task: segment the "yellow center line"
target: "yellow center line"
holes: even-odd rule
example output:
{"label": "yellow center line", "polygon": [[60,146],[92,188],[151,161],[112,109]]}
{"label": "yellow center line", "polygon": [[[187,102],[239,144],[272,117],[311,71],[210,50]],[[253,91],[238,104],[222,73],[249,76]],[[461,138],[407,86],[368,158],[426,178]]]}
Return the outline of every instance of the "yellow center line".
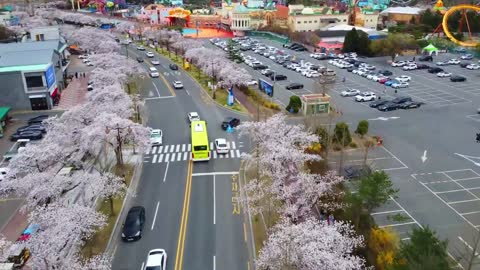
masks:
{"label": "yellow center line", "polygon": [[185,243],[186,230],[188,222],[189,205],[190,199],[193,165],[192,161],[188,161],[187,175],[185,193],[182,214],[180,228],[178,239],[176,256],[174,270],[181,270],[183,266],[183,255]]}

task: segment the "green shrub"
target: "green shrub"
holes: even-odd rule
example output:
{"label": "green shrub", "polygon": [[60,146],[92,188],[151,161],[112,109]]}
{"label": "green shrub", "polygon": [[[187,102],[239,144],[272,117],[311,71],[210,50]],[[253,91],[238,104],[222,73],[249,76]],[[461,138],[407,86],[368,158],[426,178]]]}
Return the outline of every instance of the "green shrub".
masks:
{"label": "green shrub", "polygon": [[357,148],[357,144],[356,143],[352,141],[349,145],[349,146],[353,148]]}
{"label": "green shrub", "polygon": [[361,120],[358,124],[355,133],[359,134],[363,139],[363,137],[364,135],[368,133],[369,126],[369,122],[366,120]]}
{"label": "green shrub", "polygon": [[293,96],[291,96],[290,99],[288,106],[286,108],[287,111],[295,113],[299,113],[298,112],[301,107],[301,102],[300,97],[299,97],[295,95]]}
{"label": "green shrub", "polygon": [[343,145],[344,146],[345,146],[349,145],[352,141],[351,135],[349,129],[349,125],[344,122],[340,122],[336,124],[334,131],[334,138],[335,142]]}

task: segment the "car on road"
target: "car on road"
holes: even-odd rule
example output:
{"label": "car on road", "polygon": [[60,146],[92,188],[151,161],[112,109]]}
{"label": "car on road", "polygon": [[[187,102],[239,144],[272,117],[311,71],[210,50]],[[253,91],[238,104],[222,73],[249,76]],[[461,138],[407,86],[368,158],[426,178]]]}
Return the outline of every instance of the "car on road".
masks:
{"label": "car on road", "polygon": [[20,139],[26,139],[35,140],[39,140],[43,138],[43,135],[41,131],[34,131],[28,130],[21,132],[12,134],[10,138],[11,141],[16,141]]}
{"label": "car on road", "polygon": [[405,88],[409,87],[409,83],[407,82],[400,82],[398,83],[392,84],[391,87],[397,89],[401,88]]}
{"label": "car on road", "polygon": [[456,59],[450,59],[448,62],[449,65],[456,65],[460,64],[460,60]]}
{"label": "car on road", "polygon": [[269,70],[263,73],[263,75],[266,75],[264,76],[269,77],[275,73],[275,71],[273,70]]}
{"label": "car on road", "polygon": [[163,133],[161,129],[152,129],[150,135],[150,143],[153,145],[162,145],[163,143]]}
{"label": "car on road", "polygon": [[91,62],[89,61],[84,64],[87,66],[93,66],[95,65]]}
{"label": "car on road", "polygon": [[140,45],[141,46],[137,46],[137,50],[144,51],[145,49],[145,47],[144,47]]}
{"label": "car on road", "polygon": [[160,61],[156,59],[151,59],[152,66],[153,65],[160,65]]}
{"label": "car on road", "polygon": [[447,61],[440,61],[435,63],[437,64],[435,65],[440,66],[445,66],[449,65],[449,62]]}
{"label": "car on road", "polygon": [[436,74],[438,78],[439,77],[449,77],[453,74],[452,73],[444,71],[442,72],[440,72]]}
{"label": "car on road", "polygon": [[465,67],[468,69],[471,70],[476,70],[480,69],[480,65],[476,64],[471,64]]}
{"label": "car on road", "polygon": [[409,65],[405,65],[401,68],[403,68],[403,70],[413,70],[417,69],[417,65],[415,64],[407,64]]}
{"label": "car on road", "polygon": [[320,73],[318,71],[314,70],[311,70],[307,72],[305,76],[309,78],[313,78],[320,77]]}
{"label": "car on road", "polygon": [[304,86],[304,85],[300,83],[294,83],[296,82],[292,83],[291,83],[288,85],[286,87],[287,90],[302,89]]}
{"label": "car on road", "polygon": [[377,98],[375,93],[371,92],[366,92],[359,94],[355,96],[355,101],[360,102],[372,101],[376,99]]}
{"label": "car on road", "polygon": [[270,76],[271,80],[277,81],[284,80],[288,79],[287,78],[287,76],[282,74],[273,74]]}
{"label": "car on road", "polygon": [[396,81],[403,82],[407,82],[411,81],[411,77],[406,75],[402,75],[400,76],[395,78]]}
{"label": "car on road", "polygon": [[41,124],[31,124],[33,125],[24,126],[17,129],[16,133],[20,133],[26,131],[39,131],[43,133],[46,133],[46,128]]}
{"label": "car on road", "polygon": [[421,102],[411,101],[406,101],[408,102],[405,102],[399,105],[399,108],[402,109],[407,109],[418,108],[425,103]]}
{"label": "car on road", "polygon": [[29,119],[28,121],[28,125],[35,124],[42,124],[44,120],[48,119],[49,117],[49,115],[40,115]]}
{"label": "car on road", "polygon": [[229,152],[229,150],[230,150],[228,145],[226,139],[222,138],[219,138],[215,140],[215,149],[218,154],[224,154]]}
{"label": "car on road", "polygon": [[141,269],[144,270],[166,270],[167,258],[167,254],[165,250],[163,249],[154,249],[149,251],[145,265],[145,269]]}
{"label": "car on road", "polygon": [[194,121],[200,121],[200,118],[198,113],[196,112],[189,112],[187,115],[188,118],[190,123]]}
{"label": "car on road", "polygon": [[441,68],[437,67],[430,67],[432,68],[428,69],[428,72],[431,73],[436,73],[434,74],[445,71]]}
{"label": "car on road", "polygon": [[462,82],[466,81],[466,78],[462,76],[458,75],[455,75],[450,77],[450,81],[455,82]]}
{"label": "car on road", "polygon": [[140,63],[144,62],[144,59],[142,57],[138,57],[136,58],[138,63]]}
{"label": "car on road", "polygon": [[4,180],[8,173],[8,169],[6,168],[0,168],[0,181]]}
{"label": "car on road", "polygon": [[341,92],[341,96],[346,97],[355,96],[360,94],[361,92],[361,91],[357,89],[353,89],[349,88]]}
{"label": "car on road", "polygon": [[146,52],[147,57],[149,58],[153,58],[154,56],[155,55],[151,52]]}
{"label": "car on road", "polygon": [[464,54],[466,55],[462,55],[460,58],[460,59],[465,60],[471,60],[475,57],[471,54]]}
{"label": "car on road", "polygon": [[221,127],[223,130],[227,130],[228,126],[233,127],[231,128],[238,126],[240,123],[240,119],[232,117],[226,117],[222,123],[221,122]]}
{"label": "car on road", "polygon": [[88,55],[86,54],[82,55],[79,55],[78,58],[81,59],[88,59]]}
{"label": "car on road", "polygon": [[124,222],[122,230],[122,241],[135,241],[141,239],[144,225],[145,221],[145,211],[144,207],[140,206],[134,206],[129,210]]}
{"label": "car on road", "polygon": [[402,67],[406,65],[407,64],[403,61],[396,61],[392,62],[391,66],[394,67]]}
{"label": "car on road", "polygon": [[154,67],[150,67],[149,69],[149,73],[150,77],[154,78],[158,78],[160,74],[159,74],[158,70]]}
{"label": "car on road", "polygon": [[182,89],[184,87],[181,81],[173,81],[172,84],[175,90],[176,89]]}
{"label": "car on road", "polygon": [[90,62],[90,58],[89,60],[87,55],[87,58],[83,58],[82,60],[83,61],[81,62],[87,64],[85,63]]}
{"label": "car on road", "polygon": [[256,80],[253,80],[246,82],[246,85],[249,86],[253,86],[258,84],[258,81]]}
{"label": "car on road", "polygon": [[169,64],[169,68],[172,70],[178,70],[178,66],[175,64]]}
{"label": "car on road", "polygon": [[420,61],[433,61],[433,57],[430,55],[424,55],[420,57],[417,59]]}
{"label": "car on road", "polygon": [[374,101],[373,101],[369,103],[369,106],[373,108],[376,108],[385,104],[389,102],[390,102],[390,100],[382,99]]}

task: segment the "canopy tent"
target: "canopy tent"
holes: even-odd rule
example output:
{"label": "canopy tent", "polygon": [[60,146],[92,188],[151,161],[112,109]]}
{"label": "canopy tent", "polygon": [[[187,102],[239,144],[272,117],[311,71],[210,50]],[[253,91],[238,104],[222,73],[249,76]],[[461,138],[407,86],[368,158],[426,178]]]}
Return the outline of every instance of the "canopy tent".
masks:
{"label": "canopy tent", "polygon": [[423,48],[422,51],[422,52],[426,52],[430,55],[432,55],[434,52],[436,56],[437,54],[438,56],[438,47],[437,49],[434,45],[430,44],[429,45]]}

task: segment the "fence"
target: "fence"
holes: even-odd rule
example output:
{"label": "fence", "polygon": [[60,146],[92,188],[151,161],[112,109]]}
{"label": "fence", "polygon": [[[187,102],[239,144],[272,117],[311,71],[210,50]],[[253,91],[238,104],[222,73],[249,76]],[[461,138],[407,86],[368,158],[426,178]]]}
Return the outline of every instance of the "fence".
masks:
{"label": "fence", "polygon": [[261,31],[248,31],[245,33],[249,36],[257,36],[266,38],[283,43],[285,44],[289,42],[289,38],[288,37],[277,34],[271,32]]}

